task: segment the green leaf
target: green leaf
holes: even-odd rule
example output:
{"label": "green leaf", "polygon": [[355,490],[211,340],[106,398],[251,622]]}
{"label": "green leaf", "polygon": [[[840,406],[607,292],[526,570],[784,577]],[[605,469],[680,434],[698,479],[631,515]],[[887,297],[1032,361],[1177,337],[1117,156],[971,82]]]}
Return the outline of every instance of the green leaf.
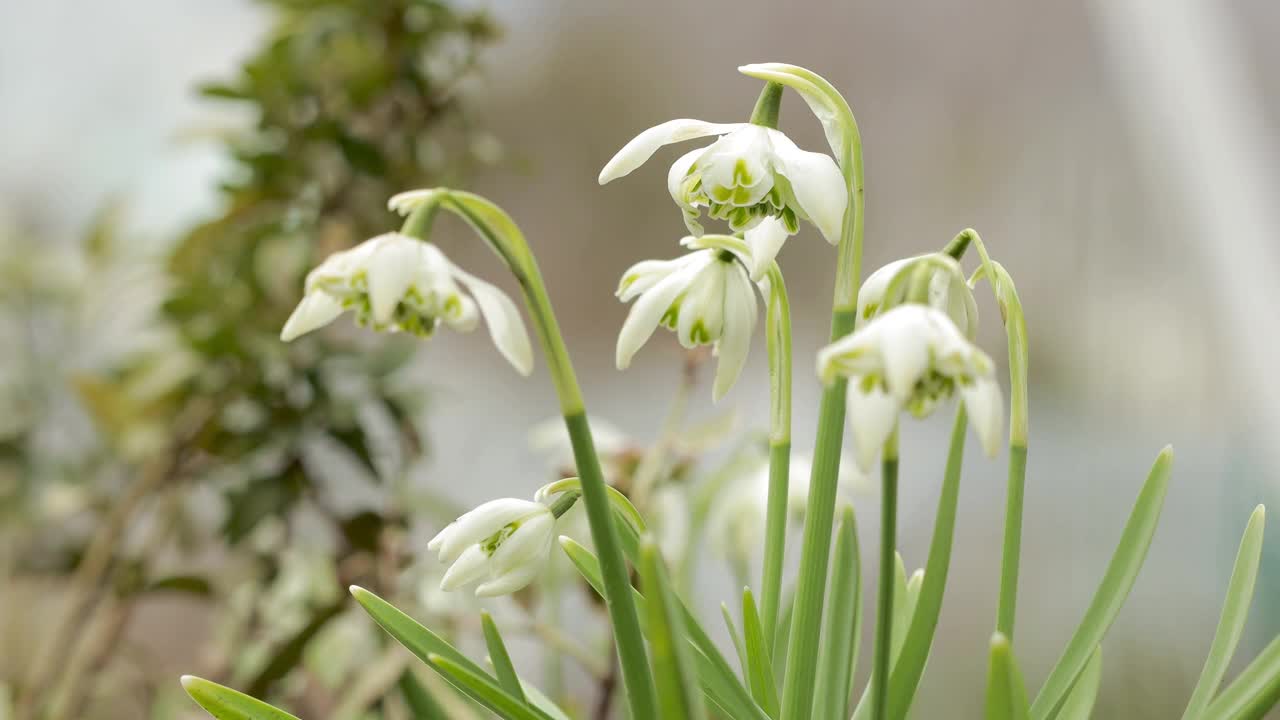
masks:
{"label": "green leaf", "polygon": [[[678,604],[690,643],[695,647],[694,660],[700,683],[710,699],[736,720],[768,720],[768,716],[756,705],[723,656],[692,613],[677,599]],[[603,581],[600,572],[598,559],[588,550],[570,538],[562,536],[559,541],[563,549],[583,577],[602,598]],[[647,601],[635,590],[633,599],[643,627],[647,620]]]}
{"label": "green leaf", "polygon": [[1263,651],[1210,705],[1202,717],[1214,720],[1251,720],[1264,717],[1280,700],[1280,637],[1276,637]]}
{"label": "green leaf", "polygon": [[776,682],[772,669],[771,656],[754,598],[749,588],[744,588],[743,597],[743,621],[749,680],[752,695],[756,702],[771,718],[779,717],[779,701]]}
{"label": "green leaf", "polygon": [[158,579],[152,582],[144,588],[143,592],[173,592],[196,595],[202,597],[209,597],[212,593],[212,588],[208,579],[195,575],[175,575]]}
{"label": "green leaf", "polygon": [[482,628],[488,649],[490,660],[494,667],[498,682],[504,690],[522,702],[526,702],[521,683],[499,631],[490,614],[486,611],[481,611]]}
{"label": "green leaf", "polygon": [[190,697],[213,717],[219,720],[299,720],[295,716],[237,691],[198,677],[188,675],[181,678],[182,685]]}
{"label": "green leaf", "polygon": [[1029,710],[1026,691],[1021,674],[1014,658],[1007,638],[999,633],[995,633],[991,641],[985,716],[987,720],[1028,720]]}
{"label": "green leaf", "polygon": [[906,717],[924,671],[939,619],[951,557],[967,422],[964,406],[960,404],[957,408],[936,516],[933,536],[917,610],[911,614],[909,627],[906,632],[898,659],[895,663],[890,678],[887,703],[889,719],[900,720]]}
{"label": "green leaf", "polygon": [[1050,720],[1055,717],[1067,694],[1119,612],[1133,585],[1142,566],[1159,520],[1171,470],[1173,457],[1172,448],[1166,447],[1157,458],[1140,493],[1123,532],[1121,539],[1093,599],[1076,631],[1042,687],[1031,708],[1031,715],[1034,720]]}
{"label": "green leaf", "polygon": [[842,511],[838,528],[831,584],[824,625],[814,712],[815,717],[847,718],[861,630],[862,599],[861,594],[860,560],[854,511],[851,506],[846,506]]}
{"label": "green leaf", "polygon": [[508,693],[489,676],[443,656],[432,653],[426,658],[429,665],[461,687],[487,707],[506,720],[550,720],[549,716],[518,698]]}
{"label": "green leaf", "polygon": [[733,646],[737,654],[743,679],[749,682],[749,663],[746,646],[733,618],[732,612],[726,603],[721,602],[721,613],[723,618]]}
{"label": "green leaf", "polygon": [[1101,680],[1102,662],[1102,650],[1099,646],[1094,652],[1089,662],[1078,678],[1076,682],[1066,699],[1058,716],[1059,720],[1088,720],[1094,707]]}
{"label": "green leaf", "polygon": [[647,600],[647,634],[661,717],[665,720],[700,720],[706,716],[700,693],[692,677],[693,669],[685,638],[685,631],[657,548],[651,539],[645,538],[640,547],[640,573]]}
{"label": "green leaf", "polygon": [[799,93],[823,126],[825,135],[833,152],[843,168],[848,164],[848,157],[856,140],[857,127],[848,104],[830,82],[813,72],[802,67],[781,63],[759,63],[740,67],[739,71],[749,76],[790,87]]}
{"label": "green leaf", "polygon": [[1227,669],[1244,629],[1252,600],[1261,557],[1265,522],[1265,508],[1260,504],[1252,513],[1240,543],[1219,622],[1202,672],[1183,716],[1184,720],[1200,718],[1215,694]]}
{"label": "green leaf", "polygon": [[413,717],[417,720],[449,720],[446,710],[442,706],[424,685],[415,677],[411,671],[405,670],[398,681],[398,686]]}

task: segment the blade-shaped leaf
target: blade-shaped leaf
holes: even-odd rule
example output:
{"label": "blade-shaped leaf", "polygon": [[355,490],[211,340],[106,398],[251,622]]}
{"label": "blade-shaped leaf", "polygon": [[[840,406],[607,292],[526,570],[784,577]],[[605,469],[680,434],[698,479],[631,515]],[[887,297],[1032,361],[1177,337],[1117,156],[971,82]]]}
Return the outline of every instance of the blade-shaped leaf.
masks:
{"label": "blade-shaped leaf", "polygon": [[779,713],[779,701],[776,682],[772,669],[771,655],[765,637],[754,598],[749,588],[744,588],[743,597],[743,622],[749,682],[753,698],[770,717],[777,718]]}
{"label": "blade-shaped leaf", "polygon": [[1203,716],[1215,720],[1252,720],[1262,718],[1280,701],[1280,637],[1276,637],[1264,650],[1210,705]]}
{"label": "blade-shaped leaf", "polygon": [[646,538],[640,546],[640,572],[647,599],[648,623],[646,631],[662,718],[674,720],[701,720],[706,717],[701,695],[693,676],[693,669],[682,621],[674,600],[658,549],[651,539]]}
{"label": "blade-shaped leaf", "polygon": [[733,618],[732,612],[726,603],[721,603],[721,613],[732,644],[737,654],[742,675],[745,681],[749,683],[749,663],[746,646]]}
{"label": "blade-shaped leaf", "polygon": [[1183,716],[1184,720],[1200,718],[1216,692],[1232,658],[1245,626],[1253,596],[1260,561],[1265,522],[1265,509],[1260,504],[1251,515],[1241,541],[1230,580],[1219,623],[1201,674]]}
{"label": "blade-shaped leaf", "polygon": [[986,720],[1027,720],[1029,712],[1026,690],[1007,638],[996,632],[991,641],[986,702]]}
{"label": "blade-shaped leaf", "polygon": [[888,694],[888,718],[900,720],[906,716],[924,670],[938,622],[949,568],[958,502],[959,488],[967,422],[964,406],[960,404],[957,409],[950,440],[950,446],[936,514],[934,530],[923,582],[916,611],[912,613],[900,653],[891,673]]}
{"label": "blade-shaped leaf", "polygon": [[1033,720],[1050,720],[1055,717],[1065,697],[1111,625],[1128,595],[1142,566],[1159,520],[1171,470],[1173,456],[1171,448],[1166,447],[1157,458],[1140,493],[1124,529],[1121,539],[1091,603],[1062,655],[1050,673],[1030,709]]}
{"label": "blade-shaped leaf", "polygon": [[412,716],[417,720],[449,720],[447,712],[430,692],[413,674],[410,670],[406,670],[401,676],[398,682],[398,686]]}
{"label": "blade-shaped leaf", "polygon": [[481,617],[482,627],[491,662],[500,686],[508,693],[522,702],[526,702],[520,681],[500,633],[490,614],[486,611],[481,611]]}
{"label": "blade-shaped leaf", "polygon": [[1078,678],[1062,707],[1058,715],[1059,720],[1089,720],[1095,703],[1101,680],[1102,662],[1102,650],[1100,646],[1094,652],[1089,662]]}
{"label": "blade-shaped leaf", "polygon": [[854,512],[852,506],[846,506],[842,511],[837,533],[831,585],[824,624],[814,716],[821,718],[848,718],[861,624],[860,560]]}
{"label": "blade-shaped leaf", "polygon": [[507,692],[492,678],[485,674],[476,672],[461,664],[435,653],[428,655],[427,662],[440,673],[466,689],[484,705],[506,720],[551,720],[546,714]]}
{"label": "blade-shaped leaf", "polygon": [[242,693],[204,679],[188,675],[181,678],[182,685],[190,697],[213,717],[219,720],[299,720],[295,716]]}

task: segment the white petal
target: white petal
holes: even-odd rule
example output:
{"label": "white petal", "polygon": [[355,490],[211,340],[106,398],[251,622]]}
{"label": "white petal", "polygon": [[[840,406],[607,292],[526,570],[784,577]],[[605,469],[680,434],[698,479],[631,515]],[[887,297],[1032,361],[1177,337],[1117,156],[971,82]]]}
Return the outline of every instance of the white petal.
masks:
{"label": "white petal", "polygon": [[288,342],[301,335],[328,324],[338,317],[343,311],[341,304],[329,295],[321,291],[314,291],[306,294],[286,322],[281,332],[281,341]]}
{"label": "white petal", "polygon": [[620,280],[616,295],[622,302],[628,302],[650,289],[664,278],[679,268],[680,264],[679,260],[644,260],[633,265],[625,272]]}
{"label": "white petal", "polygon": [[489,559],[484,550],[478,545],[474,544],[468,546],[450,566],[441,581],[441,590],[451,591],[472,583],[484,577],[488,570]]}
{"label": "white petal", "polygon": [[694,205],[690,204],[683,195],[682,190],[683,183],[690,169],[700,156],[705,152],[706,148],[698,148],[683,155],[674,162],[668,173],[668,189],[674,201],[683,208],[691,210],[695,209]]}
{"label": "white petal", "polygon": [[745,232],[744,239],[751,249],[751,256],[749,265],[751,269],[751,278],[758,281],[765,275],[786,240],[789,236],[784,223],[776,218],[770,217],[764,219],[755,227]]}
{"label": "white petal", "polygon": [[504,574],[518,568],[531,561],[535,560],[552,539],[555,522],[555,518],[548,508],[543,512],[524,520],[516,530],[499,545],[490,557],[491,571],[494,575]]}
{"label": "white petal", "polygon": [[898,400],[876,387],[867,392],[860,387],[860,377],[850,378],[847,403],[850,427],[853,433],[855,450],[855,462],[860,470],[870,473],[874,461],[898,420],[901,404]]}
{"label": "white petal", "polygon": [[[494,597],[508,594],[518,591],[532,582],[541,570],[541,563],[529,563],[510,572],[496,576],[478,586],[475,593],[477,597]],[[549,554],[550,544],[548,542],[547,549]]]}
{"label": "white petal", "polygon": [[743,126],[743,123],[720,124],[706,122],[694,119],[675,119],[645,130],[630,141],[608,162],[599,175],[598,181],[602,185],[630,173],[644,163],[661,147],[665,145],[712,135],[723,135]]}
{"label": "white petal", "polygon": [[627,369],[634,355],[652,335],[662,318],[678,295],[685,290],[693,277],[710,262],[715,261],[710,251],[701,251],[681,257],[681,267],[640,296],[632,307],[620,331],[616,351],[616,364],[619,369]]}
{"label": "white petal", "polygon": [[905,305],[895,308],[876,320],[880,330],[879,349],[883,358],[885,382],[890,393],[903,401],[910,397],[917,383],[929,367],[930,360],[929,343],[933,338],[925,313],[928,309],[918,305]]}
{"label": "white petal", "polygon": [[412,284],[420,266],[420,241],[403,236],[388,234],[370,241],[377,243],[368,258],[365,267],[369,299],[374,322],[382,326],[390,321],[398,304]]}
{"label": "white petal", "polygon": [[448,535],[442,538],[437,548],[442,562],[453,563],[468,546],[474,545],[486,539],[510,523],[521,520],[534,514],[546,511],[546,507],[538,503],[514,498],[500,498],[485,503],[459,517],[452,525],[451,531],[446,528]]}
{"label": "white petal", "polygon": [[527,376],[532,372],[533,357],[530,339],[517,307],[511,299],[497,287],[466,272],[454,265],[452,269],[454,276],[468,288],[479,307],[497,349],[520,374]]}
{"label": "white petal", "polygon": [[[434,536],[427,544],[427,548],[429,552],[437,553],[446,540],[452,533],[456,527],[456,522],[452,522]],[[440,561],[444,562],[443,557]]]}
{"label": "white petal", "polygon": [[735,263],[731,269],[724,295],[724,325],[721,338],[717,345],[718,365],[713,387],[713,401],[722,398],[735,383],[746,361],[757,317],[757,310],[755,290],[744,269]]}
{"label": "white petal", "polygon": [[[679,315],[677,319],[677,335],[682,346],[690,350],[699,344],[717,341],[720,337],[724,322],[725,298],[725,280],[729,268],[726,263],[717,259],[700,272],[690,284],[687,292],[681,300]],[[699,327],[707,334],[707,339],[702,340],[693,338],[693,331]]]}
{"label": "white petal", "polygon": [[896,301],[898,298],[887,298],[886,294],[892,281],[905,266],[917,260],[920,256],[916,256],[898,260],[888,263],[869,275],[859,290],[857,305],[857,320],[860,325],[877,311],[883,308],[887,301]]}
{"label": "white petal", "polygon": [[779,131],[771,131],[770,136],[778,164],[777,171],[788,179],[800,208],[818,228],[829,243],[836,246],[841,237],[843,220],[848,200],[848,192],[843,176],[834,160],[828,155],[801,150],[788,138]]}
{"label": "white petal", "polygon": [[1003,416],[1003,402],[1002,393],[998,382],[991,378],[983,377],[961,388],[962,396],[966,410],[971,419],[973,427],[988,457],[996,457],[1002,440]]}
{"label": "white petal", "polygon": [[403,192],[394,195],[388,202],[388,209],[398,213],[403,216],[408,214],[427,202],[435,200],[438,196],[443,195],[446,191],[440,187],[430,189],[421,189]]}

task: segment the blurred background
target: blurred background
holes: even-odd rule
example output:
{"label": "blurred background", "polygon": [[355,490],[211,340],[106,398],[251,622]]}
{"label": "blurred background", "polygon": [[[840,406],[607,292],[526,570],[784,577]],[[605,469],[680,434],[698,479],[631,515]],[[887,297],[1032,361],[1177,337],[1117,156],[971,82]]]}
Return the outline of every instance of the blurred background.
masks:
{"label": "blurred background", "polygon": [[[1178,458],[1161,528],[1129,604],[1109,636],[1099,718],[1167,718],[1181,712],[1209,645],[1239,535],[1254,504],[1275,500],[1280,476],[1280,282],[1280,74],[1280,9],[1257,0],[929,3],[457,2],[301,0],[196,2],[12,3],[0,10],[0,566],[0,698],[21,717],[34,684],[58,717],[184,717],[176,675],[200,671],[328,718],[376,711],[341,703],[362,691],[374,698],[404,669],[342,601],[345,583],[372,577],[421,601],[423,613],[448,615],[415,553],[449,512],[500,495],[526,496],[553,476],[526,438],[557,407],[545,375],[520,379],[478,334],[411,343],[342,326],[287,349],[273,339],[316,258],[395,226],[384,199],[409,188],[459,182],[505,206],[537,251],[592,410],[640,449],[655,440],[691,364],[670,335],[657,334],[625,375],[613,369],[613,343],[627,308],[610,297],[623,270],[638,259],[675,256],[684,228],[663,184],[672,149],[625,180],[600,188],[594,178],[613,152],[640,130],[676,116],[734,123],[749,115],[759,84],[735,71],[743,62],[786,61],[819,71],[846,95],[859,120],[867,153],[867,268],[940,247],[963,227],[974,227],[1019,284],[1031,335],[1031,440],[1017,647],[1030,686],[1038,686],[1090,599],[1151,460],[1169,442]],[[1005,467],[969,447],[951,584],[916,717],[979,717],[998,575]],[[796,323],[795,448],[811,448],[819,387],[807,369],[827,330],[833,250],[807,229],[782,252]],[[901,545],[909,569],[925,563],[949,414],[905,429]],[[707,382],[688,391],[690,427],[734,426],[689,452],[709,466],[767,421],[766,356],[760,339],[737,389],[713,407]],[[1242,657],[1249,657],[1280,629],[1280,544],[1270,538]],[[433,238],[460,264],[513,290],[489,251],[450,221]],[[709,620],[734,583],[702,547],[696,592]],[[803,148],[825,150],[819,124],[789,95],[780,124]],[[984,294],[980,342],[994,358],[1005,355],[998,311]],[[865,548],[875,536],[875,492],[854,490]],[[579,673],[568,672],[564,693],[595,692]]]}

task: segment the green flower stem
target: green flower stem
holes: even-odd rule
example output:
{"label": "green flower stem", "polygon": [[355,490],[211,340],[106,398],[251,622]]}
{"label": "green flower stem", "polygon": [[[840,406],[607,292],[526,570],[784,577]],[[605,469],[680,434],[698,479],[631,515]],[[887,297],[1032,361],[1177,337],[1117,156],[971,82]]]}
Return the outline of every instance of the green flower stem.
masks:
{"label": "green flower stem", "polygon": [[457,191],[442,191],[444,206],[467,221],[505,262],[520,283],[557,391],[579,474],[583,499],[604,582],[604,593],[632,718],[657,718],[656,694],[633,596],[627,565],[623,556],[606,485],[587,418],[580,389],[539,269],[522,233],[506,213],[488,201],[473,194]]}
{"label": "green flower stem", "polygon": [[959,235],[969,237],[981,257],[982,267],[978,272],[986,277],[1000,307],[1006,330],[1010,373],[1010,437],[1001,574],[997,615],[997,631],[1013,642],[1017,600],[1026,471],[1029,414],[1028,397],[1028,339],[1024,312],[1012,278],[1000,264],[991,260],[979,235],[970,228]]}
{"label": "green flower stem", "polygon": [[789,502],[789,476],[791,449],[792,343],[789,299],[780,269],[774,262],[768,274],[770,292],[766,321],[766,332],[770,367],[771,411],[769,486],[767,503],[762,585],[762,613],[761,622],[767,647],[772,651],[780,606]]}
{"label": "green flower stem", "polygon": [[778,124],[781,98],[785,87],[779,83],[769,82],[763,88],[751,115],[750,122],[767,128],[777,129]]}
{"label": "green flower stem", "polygon": [[[800,567],[789,639],[781,719],[804,720],[812,715],[819,646],[834,516],[838,474],[844,434],[847,380],[839,378],[825,389],[820,402],[817,434],[800,561]],[[834,341],[854,330],[864,235],[864,182],[863,151],[857,123],[846,101],[826,80],[802,68],[773,64],[743,69],[748,75],[784,83],[796,90],[819,115],[846,182],[848,200],[837,257],[830,339]]]}
{"label": "green flower stem", "polygon": [[887,717],[887,696],[892,648],[893,602],[896,562],[896,515],[898,472],[898,431],[896,427],[884,445],[882,463],[881,533],[876,635],[873,660],[871,697],[872,719],[883,720]]}

